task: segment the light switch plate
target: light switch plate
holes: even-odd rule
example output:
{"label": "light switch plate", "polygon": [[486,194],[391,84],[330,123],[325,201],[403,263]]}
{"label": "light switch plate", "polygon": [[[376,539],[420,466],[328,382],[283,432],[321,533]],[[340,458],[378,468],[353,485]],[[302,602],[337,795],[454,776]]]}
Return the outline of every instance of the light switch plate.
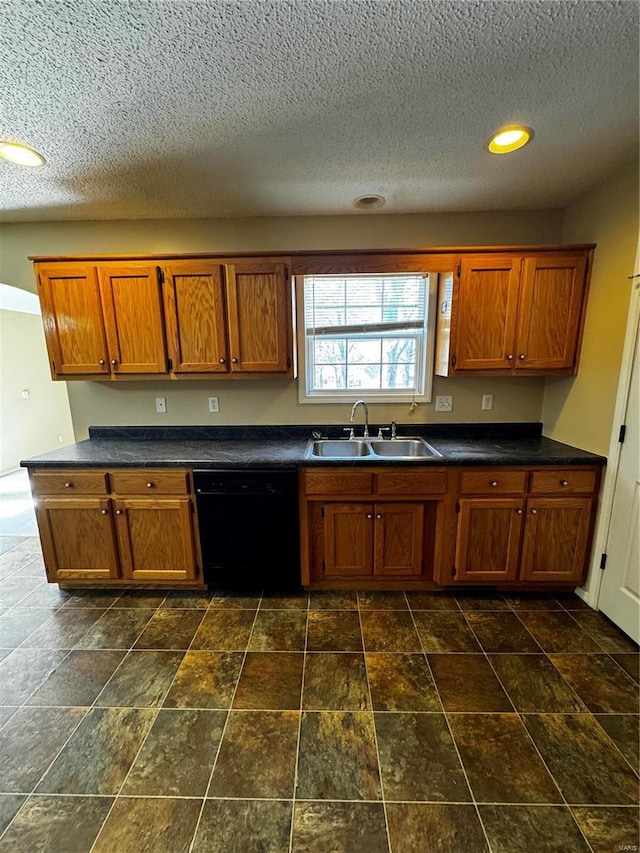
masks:
{"label": "light switch plate", "polygon": [[435,412],[449,412],[453,410],[453,397],[448,395],[441,395],[435,397]]}

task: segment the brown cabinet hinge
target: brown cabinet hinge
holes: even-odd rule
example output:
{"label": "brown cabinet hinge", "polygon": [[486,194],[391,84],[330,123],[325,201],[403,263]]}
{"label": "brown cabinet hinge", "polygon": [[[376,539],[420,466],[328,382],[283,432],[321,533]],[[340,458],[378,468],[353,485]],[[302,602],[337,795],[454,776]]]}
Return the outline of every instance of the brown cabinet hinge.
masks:
{"label": "brown cabinet hinge", "polygon": [[289,273],[288,268],[286,265],[284,268],[284,276],[286,282],[289,278]]}
{"label": "brown cabinet hinge", "polygon": [[159,284],[164,284],[165,276],[164,277],[164,272],[162,268],[158,266],[157,269],[157,275]]}
{"label": "brown cabinet hinge", "polygon": [[456,576],[457,572],[457,570],[455,566],[453,566],[451,570],[451,574],[452,576]]}
{"label": "brown cabinet hinge", "polygon": [[287,356],[286,364],[287,368],[290,368],[291,366],[291,360],[290,356]]}
{"label": "brown cabinet hinge", "polygon": [[461,263],[459,263],[457,267],[457,277],[460,278],[461,274]]}
{"label": "brown cabinet hinge", "polygon": [[452,354],[451,363],[454,368],[455,367],[457,363],[457,359],[455,353],[453,356]]}
{"label": "brown cabinet hinge", "polygon": [[172,359],[169,358],[167,361],[168,363],[168,369],[169,371],[173,371],[173,363]]}
{"label": "brown cabinet hinge", "polygon": [[455,509],[456,513],[459,513],[460,511],[460,505],[459,500],[457,503],[456,501],[456,505]]}

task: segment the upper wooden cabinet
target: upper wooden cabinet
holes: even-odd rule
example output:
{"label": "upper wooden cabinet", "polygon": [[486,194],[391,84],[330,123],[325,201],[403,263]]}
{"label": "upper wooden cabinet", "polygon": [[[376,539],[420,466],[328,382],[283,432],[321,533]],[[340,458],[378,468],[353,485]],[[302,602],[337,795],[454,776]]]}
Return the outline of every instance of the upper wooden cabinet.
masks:
{"label": "upper wooden cabinet", "polygon": [[219,378],[249,377],[294,378],[292,299],[287,263],[281,258],[223,259],[176,259],[162,261],[38,262],[36,269],[46,339],[53,378],[106,379],[163,374],[171,378],[215,375]]}
{"label": "upper wooden cabinet", "polygon": [[576,373],[580,339],[586,304],[588,250],[576,254],[482,255],[462,258],[458,278],[454,280],[453,289],[442,287],[439,300],[437,360],[436,374],[447,376],[476,373],[514,374]]}
{"label": "upper wooden cabinet", "polygon": [[162,300],[159,277],[155,266],[140,264],[98,266],[78,263],[37,265],[37,278],[46,340],[53,378],[110,378],[122,374],[161,374],[167,372]]}

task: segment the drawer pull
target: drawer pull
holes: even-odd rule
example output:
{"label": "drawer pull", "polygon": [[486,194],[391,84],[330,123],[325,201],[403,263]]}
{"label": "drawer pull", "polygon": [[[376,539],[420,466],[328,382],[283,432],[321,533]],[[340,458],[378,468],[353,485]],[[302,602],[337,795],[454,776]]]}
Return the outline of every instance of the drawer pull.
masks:
{"label": "drawer pull", "polygon": [[516,512],[517,515],[521,516],[523,514],[523,510],[521,509],[517,509]]}
{"label": "drawer pull", "polygon": [[231,359],[231,360],[233,364],[237,364],[238,363],[238,359],[234,357],[234,358]]}
{"label": "drawer pull", "polygon": [[108,514],[107,510],[103,509],[102,508],[101,513],[103,516]]}
{"label": "drawer pull", "polygon": [[507,360],[513,360],[514,358],[513,354],[509,354],[506,356]]}
{"label": "drawer pull", "polygon": [[561,486],[565,487],[569,485],[568,481],[566,480],[561,480],[560,483]]}
{"label": "drawer pull", "polygon": [[104,366],[106,362],[105,363],[105,359],[100,359],[99,361],[99,365],[102,366]]}
{"label": "drawer pull", "polygon": [[525,354],[520,354],[519,356],[519,360],[524,361],[526,357]]}
{"label": "drawer pull", "polygon": [[146,487],[150,489],[154,487],[155,484],[152,482],[147,482],[146,485]]}
{"label": "drawer pull", "polygon": [[122,510],[119,510],[119,509],[115,511],[115,514],[119,516],[120,515],[122,515]]}
{"label": "drawer pull", "polygon": [[64,485],[65,488],[72,488],[73,486],[73,484],[70,480],[69,482],[65,482]]}
{"label": "drawer pull", "polygon": [[112,359],[111,362],[112,365],[115,366],[117,365],[117,361],[116,359]]}
{"label": "drawer pull", "polygon": [[383,517],[381,513],[377,513],[376,516],[377,519],[381,519]]}
{"label": "drawer pull", "polygon": [[536,509],[531,509],[530,511],[532,515],[536,515],[538,514],[538,510]]}
{"label": "drawer pull", "polygon": [[493,487],[497,487],[498,485],[498,481],[496,480],[494,480],[490,482],[490,485]]}
{"label": "drawer pull", "polygon": [[372,519],[373,517],[374,516],[370,513],[369,513],[365,515],[367,519]]}
{"label": "drawer pull", "polygon": [[225,364],[225,360],[224,358],[220,358],[219,361],[220,364]]}

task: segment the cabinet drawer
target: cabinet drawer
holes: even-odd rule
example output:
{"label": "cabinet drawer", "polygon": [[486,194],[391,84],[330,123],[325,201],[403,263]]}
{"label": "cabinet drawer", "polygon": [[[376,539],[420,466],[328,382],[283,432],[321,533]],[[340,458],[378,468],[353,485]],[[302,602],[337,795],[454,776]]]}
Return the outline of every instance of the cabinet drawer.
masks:
{"label": "cabinet drawer", "polygon": [[189,484],[188,471],[181,469],[172,470],[168,469],[148,469],[144,470],[120,470],[111,472],[112,491],[118,494],[189,494]]}
{"label": "cabinet drawer", "polygon": [[492,470],[472,471],[463,471],[461,477],[461,494],[521,494],[525,491],[526,477],[526,471],[514,471],[500,468]]}
{"label": "cabinet drawer", "polygon": [[65,471],[30,471],[30,478],[31,490],[34,495],[64,495],[68,496],[76,494],[91,495],[106,495],[108,491],[106,471],[99,470],[91,471],[81,471],[67,470]]}
{"label": "cabinet drawer", "polygon": [[376,493],[383,495],[432,494],[444,494],[447,490],[447,471],[431,471],[389,472],[376,474]]}
{"label": "cabinet drawer", "polygon": [[596,478],[596,472],[592,470],[552,469],[532,471],[531,475],[530,492],[536,494],[548,494],[552,493],[563,494],[591,493],[595,490]]}
{"label": "cabinet drawer", "polygon": [[304,494],[315,494],[338,495],[349,494],[368,495],[373,493],[373,474],[369,472],[360,472],[344,473],[324,471],[312,471],[306,470],[304,477]]}

